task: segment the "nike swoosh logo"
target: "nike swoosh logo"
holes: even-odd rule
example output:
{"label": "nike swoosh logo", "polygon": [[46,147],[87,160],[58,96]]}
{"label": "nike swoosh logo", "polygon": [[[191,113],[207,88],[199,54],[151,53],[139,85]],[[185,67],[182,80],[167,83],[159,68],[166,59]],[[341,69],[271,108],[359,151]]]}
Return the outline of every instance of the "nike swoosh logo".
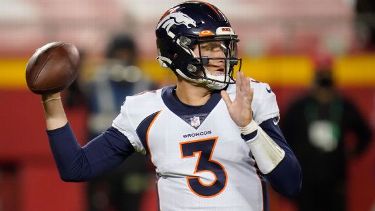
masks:
{"label": "nike swoosh logo", "polygon": [[278,118],[274,118],[273,120],[273,124],[276,125],[278,125],[279,119]]}

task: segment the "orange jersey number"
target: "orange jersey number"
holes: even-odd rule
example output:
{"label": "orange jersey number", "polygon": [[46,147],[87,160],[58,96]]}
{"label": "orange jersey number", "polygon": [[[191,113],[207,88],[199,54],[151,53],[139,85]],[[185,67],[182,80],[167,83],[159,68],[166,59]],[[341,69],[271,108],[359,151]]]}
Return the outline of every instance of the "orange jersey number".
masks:
{"label": "orange jersey number", "polygon": [[197,176],[188,176],[186,177],[188,185],[192,192],[202,197],[213,197],[221,193],[225,189],[227,181],[227,175],[224,166],[217,161],[211,159],[214,151],[217,140],[217,137],[212,137],[207,139],[203,139],[185,142],[180,143],[180,147],[182,155],[182,158],[189,158],[198,156],[197,162],[195,168],[194,174],[201,173],[207,171],[214,175],[215,179],[208,183],[203,181]]}

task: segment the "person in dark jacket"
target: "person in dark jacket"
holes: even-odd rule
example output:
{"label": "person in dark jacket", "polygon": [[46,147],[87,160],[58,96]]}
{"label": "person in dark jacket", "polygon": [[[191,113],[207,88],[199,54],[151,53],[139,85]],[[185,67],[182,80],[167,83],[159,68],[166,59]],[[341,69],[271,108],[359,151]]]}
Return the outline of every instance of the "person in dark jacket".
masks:
{"label": "person in dark jacket", "polygon": [[[300,162],[304,176],[302,189],[299,195],[296,199],[297,205],[300,211],[342,211],[346,210],[346,205],[347,161],[354,156],[358,156],[365,151],[371,139],[371,131],[369,126],[360,112],[355,103],[344,97],[336,90],[331,69],[327,66],[321,69],[317,69],[312,87],[309,93],[299,98],[290,105],[285,114],[282,122],[282,126],[285,136]],[[352,150],[348,150],[345,143],[345,139],[349,132],[353,132],[356,137],[356,143]]]}

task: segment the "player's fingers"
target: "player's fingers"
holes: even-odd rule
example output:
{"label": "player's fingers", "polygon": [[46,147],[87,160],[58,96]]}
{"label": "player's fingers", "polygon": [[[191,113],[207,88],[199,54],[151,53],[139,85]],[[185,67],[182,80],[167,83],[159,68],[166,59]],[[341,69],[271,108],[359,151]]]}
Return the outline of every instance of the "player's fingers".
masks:
{"label": "player's fingers", "polygon": [[232,102],[228,94],[225,90],[222,90],[221,93],[222,98],[227,106],[228,108],[232,103]]}
{"label": "player's fingers", "polygon": [[248,77],[243,76],[242,86],[241,91],[243,100],[247,103],[251,103],[253,98],[253,91],[251,87],[250,80],[250,78]]}
{"label": "player's fingers", "polygon": [[239,94],[241,90],[242,78],[242,72],[237,71],[239,72],[237,72],[236,85],[236,93]]}
{"label": "player's fingers", "polygon": [[249,78],[244,76],[243,79],[242,86],[241,90],[243,91],[245,95],[249,95],[250,89],[250,80]]}
{"label": "player's fingers", "polygon": [[250,79],[244,75],[242,75],[241,91],[242,94],[245,99],[248,99],[250,94]]}

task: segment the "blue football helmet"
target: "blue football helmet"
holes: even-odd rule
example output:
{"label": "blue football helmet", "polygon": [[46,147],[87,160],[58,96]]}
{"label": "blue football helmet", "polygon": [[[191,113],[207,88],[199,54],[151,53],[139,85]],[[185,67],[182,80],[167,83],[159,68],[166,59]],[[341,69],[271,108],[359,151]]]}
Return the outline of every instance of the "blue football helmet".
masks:
{"label": "blue football helmet", "polygon": [[[234,83],[233,74],[234,66],[238,65],[239,71],[241,67],[241,60],[237,55],[237,44],[239,41],[238,37],[233,30],[228,20],[222,12],[217,8],[209,3],[197,1],[189,1],[180,4],[170,9],[161,17],[156,28],[158,55],[157,59],[162,66],[170,68],[176,75],[185,79],[193,83],[205,86],[213,90],[220,90],[226,87],[229,83]],[[224,52],[225,58],[211,58],[201,55],[201,44],[209,42],[221,43],[221,48]],[[224,61],[225,65],[224,74],[216,75],[210,74],[205,67],[211,60],[219,60]],[[192,51],[198,46],[199,56]]]}

